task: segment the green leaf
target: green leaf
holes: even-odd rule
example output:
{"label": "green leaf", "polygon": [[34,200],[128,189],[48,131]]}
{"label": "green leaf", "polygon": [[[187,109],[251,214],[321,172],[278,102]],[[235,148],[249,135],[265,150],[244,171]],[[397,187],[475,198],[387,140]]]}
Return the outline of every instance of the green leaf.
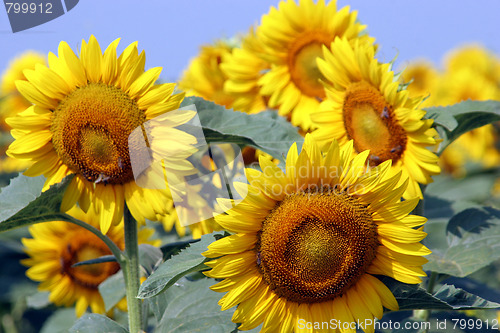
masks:
{"label": "green leaf", "polygon": [[147,244],[139,244],[139,262],[141,266],[145,271],[147,276],[151,273],[156,266],[162,259],[163,255],[162,251],[158,248],[154,246]]}
{"label": "green leaf", "polygon": [[10,184],[4,188],[1,189],[0,196],[0,221],[3,221],[15,214],[39,196],[43,187],[46,178],[42,176],[36,177],[28,177],[20,174],[19,176],[11,180]]}
{"label": "green leaf", "polygon": [[[474,275],[464,278],[450,277],[446,278],[443,283],[453,285],[457,288],[460,288],[466,290],[471,293],[498,303],[500,302],[500,289],[498,285],[500,282],[495,274],[488,274],[488,270],[480,270],[484,272],[484,277],[487,281],[476,280]],[[495,265],[489,265],[488,268],[495,269]],[[492,282],[492,285],[488,285],[488,282]]]}
{"label": "green leaf", "polygon": [[156,317],[160,318],[156,331],[164,333],[190,333],[195,332],[226,333],[234,330],[235,324],[230,321],[235,308],[224,311],[221,311],[218,302],[223,295],[208,289],[215,283],[214,280],[204,278],[193,282],[183,279],[164,292],[152,298],[148,299]]}
{"label": "green leaf", "polygon": [[391,278],[384,276],[377,276],[392,292],[399,304],[399,310],[431,309],[449,309],[450,307],[440,300],[434,297],[418,285],[405,284]]}
{"label": "green leaf", "polygon": [[50,305],[49,297],[50,293],[51,292],[42,292],[38,291],[35,293],[27,297],[26,300],[27,307],[35,309],[41,309]]}
{"label": "green leaf", "polygon": [[80,319],[76,321],[74,325],[70,328],[69,332],[72,333],[126,333],[129,331],[111,319],[105,316],[97,314],[84,314]]}
{"label": "green leaf", "polygon": [[433,296],[445,302],[455,310],[478,309],[493,309],[500,308],[500,304],[495,302],[488,301],[476,295],[469,293],[463,289],[457,288],[455,286],[444,284],[439,290],[435,292]]}
{"label": "green leaf", "polygon": [[458,125],[458,123],[454,116],[449,112],[447,107],[431,107],[426,109],[426,114],[425,119],[434,119],[434,124],[444,127],[446,130],[451,131],[455,129]]}
{"label": "green leaf", "polygon": [[126,288],[122,271],[120,270],[115,274],[108,278],[99,285],[98,288],[104,302],[106,311],[108,311],[111,309],[126,296]]}
{"label": "green leaf", "polygon": [[171,242],[160,247],[163,254],[163,259],[166,260],[170,258],[174,255],[177,254],[183,249],[187,248],[190,244],[195,243],[199,241],[199,239],[191,239],[187,240],[174,242]]}
{"label": "green leaf", "polygon": [[7,186],[13,178],[20,176],[18,172],[12,172],[6,173],[0,172],[0,189]]}
{"label": "green leaf", "polygon": [[[440,132],[444,134],[443,141],[440,145],[439,154],[452,142],[463,134],[474,129],[500,120],[500,102],[491,100],[487,101],[474,101],[468,100],[454,105],[443,107],[443,106],[427,108],[427,118],[433,118],[436,125],[441,127],[444,131]],[[451,120],[451,115],[455,121]]]}
{"label": "green leaf", "polygon": [[209,260],[200,254],[207,250],[208,245],[212,243],[216,239],[221,237],[222,233],[213,233],[201,236],[201,241],[193,244],[168,260],[162,263],[155,272],[144,281],[140,287],[138,295],[139,298],[147,298],[155,296],[173,285],[179,279],[187,274],[207,269],[208,268],[204,263]]}
{"label": "green leaf", "polygon": [[453,216],[466,209],[471,208],[480,208],[481,206],[475,203],[467,201],[451,201],[441,197],[434,196],[434,192],[426,192],[424,201],[425,203],[424,215],[428,218],[428,220],[424,227],[424,231],[428,234],[423,240],[423,244],[433,251],[443,248],[447,246],[446,231],[449,221]]}
{"label": "green leaf", "polygon": [[57,220],[67,220],[60,211],[60,207],[65,190],[72,178],[72,175],[65,178],[61,183],[53,185],[46,191],[41,193],[43,183],[40,177],[32,178],[21,176],[13,180],[9,186],[3,189],[0,195],[0,222],[0,232],[41,222]]}
{"label": "green leaf", "polygon": [[[6,302],[16,303],[19,302],[24,303],[25,298],[36,293],[37,291],[36,284],[27,278],[25,274],[27,268],[20,264],[20,260],[26,259],[27,257],[22,248],[20,238],[15,238],[18,236],[25,237],[28,233],[18,233],[19,229],[12,232],[8,232],[1,234],[0,241],[0,261],[2,264],[0,271],[0,314],[2,310],[2,304],[6,304]],[[12,235],[12,238],[7,237]]]}
{"label": "green leaf", "polygon": [[442,198],[452,202],[463,201],[468,201],[481,203],[491,198],[491,190],[494,183],[497,178],[495,174],[487,173],[478,173],[476,174],[469,174],[464,178],[458,179],[443,175],[434,177],[433,176],[434,182],[428,185],[426,189],[426,193],[429,193],[436,197]]}
{"label": "green leaf", "polygon": [[[166,291],[150,298],[145,299],[144,302],[147,302],[147,304],[151,310],[155,318],[157,323],[159,323],[163,317],[165,313],[166,308],[170,301],[169,297],[171,296],[168,290],[166,290]],[[183,281],[185,279],[183,278],[179,280]],[[175,283],[174,286],[175,288]]]}
{"label": "green leaf", "polygon": [[89,265],[102,263],[111,262],[117,262],[116,257],[115,259],[114,255],[107,255],[96,258],[79,262],[72,265],[72,267],[76,267],[85,265]]}
{"label": "green leaf", "polygon": [[479,208],[469,208],[457,214],[451,218],[446,228],[446,243],[439,247],[432,248],[432,253],[426,257],[430,261],[424,265],[424,269],[459,277],[464,277],[490,264],[496,260],[500,259],[500,210],[489,207],[483,207]]}
{"label": "green leaf", "polygon": [[425,193],[425,207],[424,209],[425,215],[430,221],[437,220],[443,220],[448,222],[450,218],[462,211],[469,208],[478,208],[483,207],[476,203],[468,201],[457,200],[452,201],[444,198],[435,196],[428,193]]}
{"label": "green leaf", "polygon": [[66,333],[72,327],[77,319],[74,308],[64,308],[58,310],[51,315],[44,324],[40,332],[41,333]]}
{"label": "green leaf", "polygon": [[198,97],[186,97],[181,105],[184,106],[195,104],[207,143],[214,143],[218,142],[233,143],[241,146],[248,145],[265,152],[282,161],[290,146],[295,142],[302,143],[304,139],[298,132],[298,129],[290,124],[287,120],[271,110],[251,115],[245,113],[228,110],[221,106]]}
{"label": "green leaf", "polygon": [[467,292],[451,285],[444,285],[436,292],[432,295],[418,285],[413,285],[405,284],[391,278],[384,276],[377,277],[390,289],[398,302],[400,310],[415,310],[419,309],[440,310],[460,310],[483,309],[488,309],[499,308],[500,304],[486,300],[476,295]]}

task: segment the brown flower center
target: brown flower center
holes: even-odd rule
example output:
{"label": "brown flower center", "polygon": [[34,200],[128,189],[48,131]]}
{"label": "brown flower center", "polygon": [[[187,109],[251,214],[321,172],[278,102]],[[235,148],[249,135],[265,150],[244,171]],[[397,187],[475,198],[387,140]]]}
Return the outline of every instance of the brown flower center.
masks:
{"label": "brown flower center", "polygon": [[133,179],[128,146],[128,137],[134,129],[144,123],[145,119],[144,112],[139,109],[135,101],[119,88],[101,83],[92,83],[77,89],[63,99],[54,111],[51,129],[53,133],[53,145],[61,160],[72,170],[85,176],[89,181],[116,184],[123,184]]}
{"label": "brown flower center", "polygon": [[305,192],[289,195],[275,207],[265,219],[256,250],[260,259],[259,268],[266,283],[273,289],[276,294],[290,301],[301,303],[320,302],[333,299],[341,295],[350,287],[359,280],[375,257],[376,251],[379,244],[376,225],[366,207],[357,202],[355,198],[325,187],[322,193],[309,193]]}
{"label": "brown flower center", "polygon": [[68,275],[74,283],[86,288],[97,290],[99,284],[115,273],[119,270],[119,264],[115,262],[109,262],[71,267],[76,263],[93,259],[112,254],[106,246],[98,237],[85,230],[77,230],[79,231],[67,236],[67,245],[63,249],[61,256],[62,273]]}
{"label": "brown flower center", "polygon": [[406,132],[401,126],[396,118],[391,105],[386,102],[382,94],[375,88],[366,82],[362,81],[353,83],[347,88],[345,95],[343,109],[344,123],[349,139],[354,139],[354,147],[358,153],[370,149],[370,154],[369,159],[370,165],[375,166],[385,161],[390,159],[395,163],[400,159],[406,148],[407,140]]}
{"label": "brown flower center", "polygon": [[324,87],[319,80],[324,78],[317,65],[316,58],[323,58],[322,45],[329,45],[332,41],[332,37],[322,32],[310,31],[300,35],[292,45],[289,52],[288,60],[288,64],[290,71],[291,79],[294,83],[301,91],[305,95],[312,97],[325,98]]}

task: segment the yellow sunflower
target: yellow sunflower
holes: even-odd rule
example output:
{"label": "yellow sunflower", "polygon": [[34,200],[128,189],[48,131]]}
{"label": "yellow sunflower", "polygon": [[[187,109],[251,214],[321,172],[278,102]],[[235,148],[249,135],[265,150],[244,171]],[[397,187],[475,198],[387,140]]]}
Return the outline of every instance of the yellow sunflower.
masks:
{"label": "yellow sunflower", "polygon": [[32,105],[33,104],[17,91],[15,84],[15,80],[26,80],[26,76],[22,72],[27,69],[34,69],[37,64],[46,65],[46,57],[39,53],[34,51],[27,51],[15,58],[9,63],[8,67],[2,75],[0,86],[0,129],[9,130],[10,128],[5,122],[5,118],[15,115]]}
{"label": "yellow sunflower", "polygon": [[[266,158],[259,159],[262,172],[254,169],[246,169],[249,182],[247,198],[226,214],[217,216],[216,221],[224,228],[234,234],[212,243],[203,254],[207,257],[216,259],[207,263],[212,269],[205,274],[212,278],[225,279],[211,288],[219,292],[227,292],[219,302],[223,311],[239,304],[233,316],[233,322],[243,323],[238,329],[249,330],[263,323],[261,332],[300,332],[300,322],[322,322],[334,319],[346,322],[383,317],[383,307],[393,310],[398,310],[398,303],[390,291],[375,275],[387,275],[405,283],[419,283],[425,274],[422,268],[430,251],[419,242],[427,235],[420,228],[427,220],[423,217],[409,214],[418,202],[418,198],[400,201],[408,181],[399,186],[401,173],[389,177],[391,161],[386,161],[368,171],[365,166],[370,152],[366,151],[355,156],[352,152],[352,141],[342,147],[335,141],[323,152],[308,133],[300,155],[295,144],[289,150],[286,161],[286,173]],[[230,205],[230,202],[221,201],[221,205]],[[248,185],[240,184],[240,188]]]}
{"label": "yellow sunflower", "polygon": [[227,78],[224,84],[224,91],[234,99],[232,109],[249,113],[257,113],[266,109],[267,105],[266,98],[260,95],[258,82],[263,73],[270,69],[270,64],[266,61],[260,58],[257,54],[262,53],[263,49],[259,41],[256,37],[254,29],[251,29],[248,35],[243,38],[241,47],[236,47],[229,53],[224,56],[220,68]]}
{"label": "yellow sunflower", "polygon": [[4,155],[8,145],[13,140],[8,132],[3,133],[2,131],[10,131],[10,126],[5,122],[5,118],[15,115],[29,107],[32,104],[18,92],[15,86],[15,80],[26,80],[22,70],[29,69],[34,69],[36,64],[46,64],[45,57],[37,52],[33,51],[27,51],[16,57],[9,63],[8,67],[2,75],[0,82],[0,140],[1,144],[0,149],[0,173],[8,173],[21,171],[30,166],[31,162],[11,158]]}
{"label": "yellow sunflower", "polygon": [[436,95],[436,89],[440,76],[439,72],[437,70],[430,62],[422,60],[413,62],[403,70],[400,77],[402,83],[409,83],[407,89],[411,97],[417,97],[424,96],[425,98],[420,107],[432,106],[436,105],[434,101],[438,98]]}
{"label": "yellow sunflower", "polygon": [[[443,169],[455,176],[463,176],[465,173],[465,165],[467,161],[479,163],[487,167],[497,166],[500,162],[500,153],[496,147],[497,138],[498,136],[494,126],[490,124],[473,130],[466,133],[461,136],[446,148],[440,156],[440,161]],[[438,92],[439,99],[435,101],[436,105],[450,105],[468,100],[475,100],[479,101],[490,100],[500,100],[500,88],[479,72],[471,67],[464,66],[463,68],[448,72],[444,74],[439,83]]]}
{"label": "yellow sunflower", "polygon": [[327,143],[336,138],[342,145],[352,139],[354,143],[354,152],[358,153],[370,149],[369,163],[372,167],[388,160],[392,160],[392,174],[401,171],[403,175],[402,179],[409,177],[409,183],[404,197],[423,197],[419,185],[432,182],[431,176],[440,173],[437,156],[428,149],[436,144],[437,133],[431,126],[434,121],[422,119],[426,112],[417,108],[422,98],[409,98],[407,90],[399,90],[399,84],[395,79],[389,64],[379,63],[375,56],[375,49],[373,45],[357,43],[353,46],[345,39],[337,38],[332,44],[330,49],[324,48],[325,59],[318,59],[318,66],[322,73],[331,83],[325,86],[327,97],[321,104],[319,110],[310,116],[318,126],[318,130],[314,132],[315,138],[322,143]]}
{"label": "yellow sunflower", "polygon": [[[30,226],[29,231],[33,238],[23,238],[22,242],[29,257],[21,262],[29,268],[25,274],[32,280],[40,282],[38,290],[50,292],[49,301],[59,306],[72,306],[76,304],[76,316],[81,316],[89,306],[94,313],[105,313],[105,306],[98,289],[100,284],[119,270],[119,263],[111,262],[73,267],[75,263],[92,259],[111,254],[105,243],[92,233],[85,229],[72,223],[60,221],[53,221]],[[86,214],[75,205],[68,214],[99,229],[99,218],[92,206]],[[107,235],[120,249],[124,249],[124,242],[123,219],[122,223],[110,227]],[[138,233],[139,242],[159,246],[159,240],[149,240],[155,230],[146,228],[141,228]],[[122,304],[119,308],[126,311]]]}
{"label": "yellow sunflower", "polygon": [[500,59],[494,53],[480,45],[468,45],[454,50],[447,55],[445,61],[445,71],[449,73],[458,71],[462,69],[467,68],[494,84],[500,84]]}
{"label": "yellow sunflower", "polygon": [[[145,121],[156,121],[157,117],[178,108],[185,94],[171,95],[174,89],[174,83],[154,84],[161,72],[160,66],[144,72],[145,52],[138,53],[136,41],[128,46],[118,58],[116,54],[118,39],[112,42],[103,53],[95,37],[91,36],[88,43],[82,41],[80,57],[75,54],[66,42],[61,42],[58,51],[59,57],[52,53],[48,56],[49,66],[37,65],[34,70],[23,71],[28,81],[16,81],[17,88],[24,97],[34,104],[14,118],[8,118],[7,123],[14,128],[11,132],[15,140],[6,152],[10,156],[35,162],[25,173],[28,177],[43,174],[47,177],[45,188],[61,181],[67,174],[76,174],[65,193],[62,208],[65,212],[78,203],[86,211],[92,201],[101,219],[101,229],[105,234],[111,225],[121,221],[125,201],[136,221],[143,223],[145,219],[155,220],[157,215],[165,213],[168,196],[168,189],[147,189],[139,187],[135,182],[129,151],[129,135],[137,128],[144,132]],[[195,137],[173,128],[195,116],[194,112],[187,115],[175,114],[168,126],[152,128],[149,134],[158,136],[155,147],[163,147],[158,141],[164,140],[163,148],[191,145],[196,142]],[[189,167],[184,161],[173,156],[166,167],[172,169],[172,174],[184,175]]]}
{"label": "yellow sunflower", "polygon": [[436,89],[438,92],[439,99],[434,103],[437,105],[450,105],[468,100],[484,101],[489,99],[500,100],[500,88],[479,73],[470,68],[464,68],[458,70],[444,73]]}
{"label": "yellow sunflower", "polygon": [[320,81],[326,79],[317,66],[316,59],[323,56],[322,49],[323,44],[328,46],[337,37],[344,37],[351,42],[356,40],[373,43],[374,39],[363,33],[365,27],[356,21],[357,11],[349,12],[349,7],[345,7],[337,11],[336,1],[332,1],[325,5],[325,0],[320,0],[316,3],[312,0],[300,0],[298,5],[294,0],[280,1],[278,9],[271,7],[270,12],[262,17],[261,24],[257,30],[257,36],[263,45],[264,51],[260,56],[269,62],[271,69],[258,80],[261,86],[260,93],[269,98],[268,105],[272,108],[279,108],[280,114],[291,117],[292,124],[298,126],[307,131],[312,127],[310,113],[318,107],[319,101],[325,98],[324,88]]}
{"label": "yellow sunflower", "polygon": [[197,96],[212,101],[217,104],[222,105],[230,109],[234,101],[233,97],[224,91],[224,84],[227,79],[226,75],[221,70],[220,65],[226,55],[230,54],[233,47],[228,41],[218,40],[212,45],[205,45],[201,47],[200,54],[190,61],[188,68],[184,72],[179,82],[179,88],[186,91],[187,96]]}

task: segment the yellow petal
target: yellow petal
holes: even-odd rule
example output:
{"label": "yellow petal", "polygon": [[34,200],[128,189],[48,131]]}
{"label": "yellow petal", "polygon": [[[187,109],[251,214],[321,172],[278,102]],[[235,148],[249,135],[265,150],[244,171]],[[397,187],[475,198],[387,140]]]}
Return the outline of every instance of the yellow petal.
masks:
{"label": "yellow petal", "polygon": [[253,275],[245,279],[233,287],[224,297],[219,304],[221,304],[221,310],[224,311],[248,299],[254,295],[259,289],[262,285],[262,280],[261,276],[257,275]]}
{"label": "yellow petal", "polygon": [[103,67],[102,80],[103,82],[109,84],[114,84],[117,74],[118,69],[117,56],[116,49],[121,38],[117,38],[108,46],[104,53],[103,60],[103,64],[102,69]]}
{"label": "yellow petal", "polygon": [[26,99],[32,103],[44,108],[53,110],[57,107],[58,103],[56,99],[49,97],[44,94],[39,90],[31,83],[27,81],[21,80],[17,80],[15,83],[17,89]]}
{"label": "yellow petal", "polygon": [[141,74],[130,86],[128,92],[132,98],[136,98],[142,95],[152,87],[155,82],[159,77],[162,70],[162,67],[155,67]]}
{"label": "yellow petal", "polygon": [[254,248],[255,244],[257,241],[257,237],[252,234],[237,234],[235,235],[228,236],[214,242],[208,246],[208,251],[203,252],[202,254],[207,257],[216,257],[221,256],[227,254],[234,254],[244,252],[253,248]]}
{"label": "yellow petal", "polygon": [[80,197],[82,193],[81,188],[82,187],[81,182],[79,182],[77,178],[73,178],[66,190],[61,204],[61,211],[66,212],[76,205],[76,203]]}
{"label": "yellow petal", "polygon": [[369,282],[380,297],[382,302],[382,305],[388,309],[395,311],[399,310],[399,306],[394,296],[387,286],[375,277],[369,275],[365,275],[366,280]]}
{"label": "yellow petal", "polygon": [[66,42],[62,41],[59,45],[58,53],[60,58],[66,64],[67,68],[71,73],[74,79],[77,86],[81,87],[87,84],[87,79],[84,68],[82,64],[78,58]]}
{"label": "yellow petal", "polygon": [[52,138],[52,132],[49,130],[43,130],[41,131],[34,132],[23,136],[15,140],[9,147],[9,153],[15,156],[16,155],[35,151],[42,148],[48,143],[49,143]]}
{"label": "yellow petal", "polygon": [[91,34],[88,44],[85,49],[82,44],[81,63],[83,64],[88,80],[95,83],[100,81],[102,70],[101,66],[102,60],[102,52],[99,44],[96,38]]}

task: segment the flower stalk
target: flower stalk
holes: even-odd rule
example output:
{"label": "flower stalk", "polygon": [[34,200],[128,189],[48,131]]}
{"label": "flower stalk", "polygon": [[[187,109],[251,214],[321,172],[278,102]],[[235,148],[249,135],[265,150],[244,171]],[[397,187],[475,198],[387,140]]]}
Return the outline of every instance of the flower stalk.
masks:
{"label": "flower stalk", "polygon": [[105,235],[99,230],[91,225],[73,217],[67,214],[64,214],[67,221],[74,224],[79,226],[91,232],[104,242],[109,249],[116,258],[117,262],[121,264],[124,259],[123,255],[120,249],[109,237]]}
{"label": "flower stalk", "polygon": [[126,295],[128,308],[129,326],[129,331],[132,333],[142,332],[142,322],[143,318],[142,313],[142,307],[141,300],[135,296],[137,296],[140,284],[139,275],[139,260],[137,222],[132,216],[126,204],[124,206],[124,222],[125,242],[124,259],[121,265],[124,275],[126,290]]}

